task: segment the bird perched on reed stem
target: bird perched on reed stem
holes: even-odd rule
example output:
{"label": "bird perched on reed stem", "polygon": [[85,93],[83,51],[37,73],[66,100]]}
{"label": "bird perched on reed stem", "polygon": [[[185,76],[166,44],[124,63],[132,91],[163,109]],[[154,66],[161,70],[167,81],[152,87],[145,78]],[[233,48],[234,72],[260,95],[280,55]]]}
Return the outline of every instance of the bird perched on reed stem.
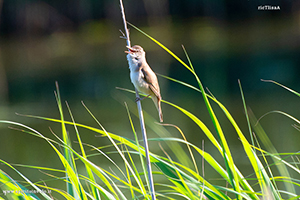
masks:
{"label": "bird perched on reed stem", "polygon": [[[163,117],[161,107],[161,99],[160,90],[156,74],[154,73],[148,64],[146,60],[145,52],[142,47],[138,45],[135,45],[132,47],[127,46],[128,50],[124,52],[128,54],[127,59],[129,64],[130,74],[131,81],[135,87],[138,91],[148,96],[144,97],[152,96],[151,97],[158,111],[159,115],[160,122],[163,122]],[[140,99],[136,99],[136,101],[144,99],[144,98]]]}

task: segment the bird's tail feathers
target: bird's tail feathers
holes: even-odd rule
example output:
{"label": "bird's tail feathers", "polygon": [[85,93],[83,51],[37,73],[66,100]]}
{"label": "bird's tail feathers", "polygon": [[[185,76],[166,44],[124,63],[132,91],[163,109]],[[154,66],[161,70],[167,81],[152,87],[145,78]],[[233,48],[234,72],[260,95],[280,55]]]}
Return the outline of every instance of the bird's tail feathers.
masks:
{"label": "bird's tail feathers", "polygon": [[161,100],[155,96],[153,97],[152,98],[152,99],[158,111],[160,122],[163,122],[163,116],[161,106]]}

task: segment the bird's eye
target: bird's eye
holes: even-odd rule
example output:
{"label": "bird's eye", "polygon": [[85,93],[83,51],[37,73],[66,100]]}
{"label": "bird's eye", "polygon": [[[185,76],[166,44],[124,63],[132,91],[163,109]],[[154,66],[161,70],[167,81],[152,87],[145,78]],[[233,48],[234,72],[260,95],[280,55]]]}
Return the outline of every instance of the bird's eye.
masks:
{"label": "bird's eye", "polygon": [[138,58],[136,57],[133,59],[138,60]]}

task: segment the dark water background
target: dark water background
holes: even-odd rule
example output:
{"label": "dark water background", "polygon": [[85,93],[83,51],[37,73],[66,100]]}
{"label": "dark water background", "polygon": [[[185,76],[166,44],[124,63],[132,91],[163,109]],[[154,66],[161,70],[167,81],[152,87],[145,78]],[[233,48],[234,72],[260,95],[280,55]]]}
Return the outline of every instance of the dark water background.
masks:
{"label": "dark water background", "polygon": [[[134,95],[117,89],[116,87],[133,89],[129,76],[129,71],[125,55],[125,41],[119,38],[120,34],[119,29],[123,29],[118,1],[76,1],[72,2],[54,1],[16,1],[2,1],[0,35],[0,118],[22,123],[36,129],[47,137],[54,138],[49,128],[59,136],[61,132],[59,124],[17,115],[15,113],[35,115],[56,118],[60,118],[54,94],[56,80],[59,84],[62,101],[68,101],[76,121],[83,124],[98,127],[96,123],[81,104],[82,100],[107,130],[126,137],[133,138],[124,102],[129,103],[136,129],[139,130],[138,120],[135,116]],[[237,79],[241,81],[247,104],[258,118],[269,111],[281,110],[299,119],[299,97],[271,83],[262,82],[260,79],[274,80],[300,92],[299,76],[300,68],[299,52],[300,48],[300,7],[298,1],[272,1],[272,5],[280,6],[280,10],[261,11],[257,9],[259,5],[270,5],[270,2],[250,1],[235,2],[231,1],[166,1],[152,2],[131,0],[124,2],[128,21],[134,24],[162,43],[187,63],[181,44],[185,46],[194,67],[203,84],[226,106],[236,120],[245,135],[250,139]],[[19,131],[8,129],[12,125],[0,124],[0,158],[10,163],[14,163],[61,168],[59,160],[49,145],[41,139]],[[140,44],[146,50],[148,62],[155,72],[198,86],[193,75],[161,48],[137,31],[130,27],[132,44]],[[162,98],[181,106],[197,116],[215,133],[200,93],[163,78],[159,76]],[[271,114],[261,119],[261,124],[272,142],[279,152],[298,152],[300,139],[299,131],[291,126],[296,123],[280,114]],[[163,103],[164,122],[174,124],[181,128],[189,141],[199,146],[205,140],[205,150],[218,157],[217,153],[201,130],[189,119],[177,110]],[[237,135],[218,107],[212,103],[220,120],[237,165],[241,167],[245,175],[253,173]],[[95,133],[80,129],[82,139],[85,143],[102,146],[110,143],[107,139],[95,136]],[[147,99],[142,102],[144,110],[157,120],[157,113],[151,100]],[[36,182],[43,176],[42,172],[37,176],[36,170],[20,168],[23,173]],[[171,128],[166,128],[175,137],[181,137],[177,131]],[[150,149],[155,152],[160,152],[158,146],[150,143]],[[149,128],[148,133],[150,138],[159,136]],[[74,130],[69,126],[70,136],[75,141]],[[207,171],[213,174],[208,179],[213,181],[215,175],[207,166]],[[0,167],[16,178],[5,166]],[[65,119],[70,120],[65,106]],[[153,119],[146,116],[146,120],[153,124]],[[101,159],[102,163],[110,164]]]}

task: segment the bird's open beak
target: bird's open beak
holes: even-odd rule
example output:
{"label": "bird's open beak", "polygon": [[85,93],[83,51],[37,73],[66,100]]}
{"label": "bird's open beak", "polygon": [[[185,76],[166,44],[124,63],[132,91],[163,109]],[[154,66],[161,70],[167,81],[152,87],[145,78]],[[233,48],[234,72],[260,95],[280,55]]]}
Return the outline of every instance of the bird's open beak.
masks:
{"label": "bird's open beak", "polygon": [[128,46],[125,47],[127,47],[129,51],[125,51],[125,53],[131,54],[137,52],[137,51],[132,48]]}

